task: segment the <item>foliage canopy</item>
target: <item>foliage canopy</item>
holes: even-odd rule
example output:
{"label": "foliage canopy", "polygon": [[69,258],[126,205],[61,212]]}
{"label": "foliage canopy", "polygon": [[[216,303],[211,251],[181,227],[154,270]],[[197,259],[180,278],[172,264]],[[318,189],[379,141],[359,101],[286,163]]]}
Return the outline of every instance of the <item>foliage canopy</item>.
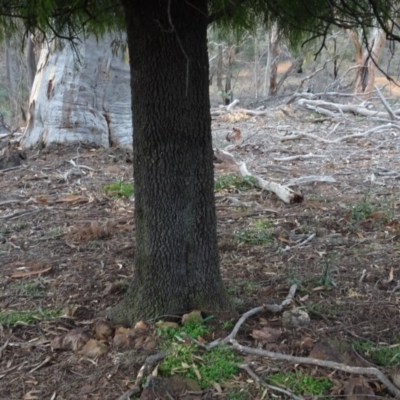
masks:
{"label": "foliage canopy", "polygon": [[[266,25],[276,22],[280,32],[294,44],[298,44],[305,40],[318,37],[325,38],[331,26],[337,26],[345,29],[360,28],[364,31],[373,26],[378,26],[386,32],[388,39],[399,40],[397,19],[400,13],[400,1],[382,0],[210,0],[208,4],[209,14],[209,23],[237,33],[252,29],[260,23]],[[108,31],[125,30],[125,20],[122,6],[125,0],[118,2],[111,0],[72,0],[68,1],[54,0],[0,0],[0,39],[15,32],[26,33],[40,30],[47,38],[60,37],[73,41],[83,37],[87,34],[95,34],[100,36]],[[159,1],[169,7],[172,0]]]}

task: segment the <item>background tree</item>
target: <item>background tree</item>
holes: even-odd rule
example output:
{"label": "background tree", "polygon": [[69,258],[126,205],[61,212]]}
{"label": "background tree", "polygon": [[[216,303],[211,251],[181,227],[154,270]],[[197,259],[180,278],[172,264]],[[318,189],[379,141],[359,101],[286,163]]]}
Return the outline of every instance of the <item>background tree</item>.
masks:
{"label": "background tree", "polygon": [[60,39],[53,40],[51,44],[44,42],[40,54],[37,71],[30,97],[28,122],[21,143],[27,147],[39,145],[44,146],[54,142],[61,143],[68,141],[85,141],[105,147],[132,145],[132,125],[129,62],[126,50],[122,48],[118,50],[114,44],[120,43],[118,37],[106,34],[99,43],[93,35],[76,44],[75,49]]}
{"label": "background tree", "polygon": [[4,33],[15,27],[15,20],[11,16],[22,18],[28,31],[35,27],[73,40],[82,30],[103,32],[115,24],[126,27],[131,65],[131,82],[133,111],[136,244],[133,281],[124,300],[110,315],[115,322],[129,324],[139,319],[182,313],[194,308],[215,312],[230,310],[230,305],[224,290],[219,271],[213,186],[213,160],[209,95],[209,75],[207,45],[207,25],[216,22],[238,31],[253,28],[259,20],[277,22],[278,31],[295,43],[313,35],[324,38],[332,24],[347,28],[372,26],[372,15],[376,16],[378,23],[389,37],[399,39],[386,23],[396,16],[392,5],[383,0],[345,0],[336,3],[324,0],[303,1],[237,0],[192,1],[170,0],[164,2],[153,0],[121,0],[122,8],[110,0],[63,2],[45,0],[29,1],[7,1],[0,4],[1,23]]}

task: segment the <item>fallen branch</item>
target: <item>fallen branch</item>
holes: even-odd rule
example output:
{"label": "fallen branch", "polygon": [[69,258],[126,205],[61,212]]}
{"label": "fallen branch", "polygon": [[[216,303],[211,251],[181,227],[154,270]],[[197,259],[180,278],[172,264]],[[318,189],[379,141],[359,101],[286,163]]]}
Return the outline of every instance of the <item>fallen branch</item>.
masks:
{"label": "fallen branch", "polygon": [[[222,106],[218,109],[214,109],[210,111],[211,117],[220,116],[224,114],[232,112],[234,108],[240,101],[238,99],[234,99],[230,104],[226,106]],[[241,108],[236,110],[237,112],[252,116],[256,116],[268,114],[268,110],[249,110]]]}
{"label": "fallen branch", "polygon": [[288,161],[301,160],[305,160],[313,158],[325,158],[328,156],[322,155],[317,155],[310,153],[305,155],[288,156],[290,157],[275,158],[272,160],[277,161]]}
{"label": "fallen branch", "polygon": [[317,235],[314,233],[312,233],[309,237],[302,242],[297,244],[298,245],[292,246],[293,247],[287,246],[286,248],[282,249],[282,252],[284,252],[295,249],[302,247],[314,238]]}
{"label": "fallen branch", "polygon": [[301,193],[296,192],[289,188],[281,185],[275,182],[263,180],[263,179],[257,176],[250,174],[244,162],[240,164],[239,170],[242,176],[246,176],[253,177],[256,181],[255,185],[263,190],[267,190],[274,193],[283,201],[288,204],[300,203],[305,199]]}
{"label": "fallen branch", "polygon": [[131,396],[140,392],[141,390],[140,383],[144,376],[148,374],[150,369],[159,361],[163,359],[167,356],[167,352],[161,352],[154,355],[148,357],[143,365],[140,369],[137,376],[133,387],[116,399],[119,400],[128,400]]}
{"label": "fallen branch", "polygon": [[295,400],[304,400],[304,398],[296,395],[290,391],[271,385],[268,384],[261,380],[257,374],[252,370],[248,364],[239,364],[239,368],[240,368],[244,370],[260,385],[270,390],[278,392],[288,396],[294,399]]}
{"label": "fallen branch", "polygon": [[304,85],[305,81],[309,80],[315,76],[317,74],[323,70],[324,70],[328,62],[332,61],[329,59],[330,60],[326,60],[322,67],[321,67],[317,70],[303,78],[298,86],[296,91],[289,99],[285,104],[288,105],[292,103],[298,95],[301,95],[301,93],[299,93],[300,89],[302,89],[303,85]]}
{"label": "fallen branch", "polygon": [[319,136],[308,133],[300,133],[295,135],[287,136],[283,137],[280,141],[296,140],[305,137],[310,139],[319,141],[325,143],[334,144],[350,139],[365,137],[372,133],[374,133],[390,128],[394,128],[400,130],[400,126],[392,123],[388,123],[388,124],[375,127],[363,133],[359,133],[348,135],[338,138],[334,140],[330,140],[319,137]]}
{"label": "fallen branch", "polygon": [[391,120],[396,120],[397,118],[396,114],[395,113],[392,109],[387,101],[380,90],[377,85],[374,85],[375,89],[378,94],[379,97],[387,111]]}
{"label": "fallen branch", "polygon": [[[380,111],[371,110],[365,107],[359,105],[343,104],[328,102],[321,100],[311,100],[302,98],[304,99],[300,99],[295,103],[300,107],[313,110],[326,115],[325,112],[330,112],[329,115],[338,117],[344,114],[342,113],[351,113],[360,115],[368,117],[385,117],[387,116],[386,112]],[[397,115],[399,112],[399,110],[392,112],[396,119],[398,119]],[[330,113],[335,112],[335,115]]]}
{"label": "fallen branch", "polygon": [[295,178],[297,179],[292,179],[285,184],[290,187],[290,186],[307,184],[317,182],[325,182],[332,183],[337,182],[335,178],[331,176],[304,176],[306,177]]}
{"label": "fallen branch", "polygon": [[378,369],[374,367],[355,367],[340,363],[312,358],[306,357],[299,357],[273,352],[265,350],[252,348],[240,345],[235,339],[231,339],[232,348],[238,351],[248,354],[266,357],[276,360],[282,360],[297,364],[304,364],[311,365],[338,370],[348,373],[371,376],[376,378],[385,385],[388,391],[397,398],[400,398],[400,390]]}
{"label": "fallen branch", "polygon": [[293,284],[290,288],[288,295],[285,299],[280,305],[276,304],[265,305],[253,308],[242,315],[242,316],[235,325],[233,329],[229,335],[223,339],[218,339],[205,346],[206,349],[209,350],[219,345],[228,343],[235,338],[242,324],[251,316],[263,311],[277,312],[281,312],[285,306],[289,305],[292,301],[297,289],[297,284]]}

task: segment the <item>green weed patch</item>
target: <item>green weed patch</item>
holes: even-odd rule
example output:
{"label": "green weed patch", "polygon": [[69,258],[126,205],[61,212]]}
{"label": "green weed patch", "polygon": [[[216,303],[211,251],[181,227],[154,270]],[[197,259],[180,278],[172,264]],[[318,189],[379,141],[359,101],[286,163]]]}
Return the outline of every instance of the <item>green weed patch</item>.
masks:
{"label": "green weed patch", "polygon": [[264,219],[255,222],[251,224],[248,228],[242,231],[236,231],[234,235],[239,242],[244,243],[251,245],[261,245],[271,243],[274,241],[273,233],[272,224],[268,219]]}
{"label": "green weed patch", "polygon": [[134,192],[134,185],[131,183],[121,181],[117,181],[115,182],[104,186],[104,190],[106,194],[115,198],[129,198],[133,196]]}
{"label": "green weed patch", "polygon": [[238,175],[232,174],[227,175],[223,175],[216,179],[215,184],[215,191],[228,190],[233,190],[237,192],[241,192],[249,190],[254,188],[256,182],[254,178],[250,176],[244,177]]}
{"label": "green weed patch", "polygon": [[301,372],[294,373],[292,372],[285,373],[279,373],[268,376],[268,384],[274,385],[290,389],[290,390],[296,394],[305,394],[317,396],[326,395],[332,387],[333,383],[327,378],[323,377],[319,378],[310,376]]}
{"label": "green weed patch", "polygon": [[392,345],[385,345],[387,346],[379,345],[375,345],[370,342],[359,342],[355,344],[356,349],[360,350],[364,353],[366,357],[370,358],[374,364],[387,367],[396,365],[400,365],[400,343]]}
{"label": "green weed patch", "polygon": [[59,317],[61,314],[61,310],[42,310],[41,312],[37,310],[31,311],[4,311],[0,312],[0,325],[3,325],[9,327],[15,326],[19,324],[30,325],[36,322],[44,320],[48,320]]}
{"label": "green weed patch", "polygon": [[161,331],[161,336],[167,339],[164,347],[169,352],[167,356],[160,365],[159,370],[164,376],[169,376],[178,374],[197,381],[201,388],[211,387],[214,382],[222,383],[232,377],[237,371],[237,365],[241,359],[228,348],[223,346],[219,346],[209,351],[205,351],[194,344],[185,339],[185,334],[195,338],[202,337],[210,332],[205,325],[192,322],[188,322],[182,327],[175,329],[165,329]]}

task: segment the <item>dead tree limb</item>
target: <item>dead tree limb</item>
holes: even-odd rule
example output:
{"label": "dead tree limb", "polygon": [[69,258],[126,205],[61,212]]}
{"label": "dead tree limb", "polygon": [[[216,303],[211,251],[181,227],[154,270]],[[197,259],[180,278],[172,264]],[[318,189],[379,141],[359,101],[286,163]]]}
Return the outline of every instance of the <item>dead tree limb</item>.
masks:
{"label": "dead tree limb", "polygon": [[[386,112],[380,111],[371,110],[361,105],[342,104],[329,102],[321,100],[310,100],[302,98],[295,103],[300,107],[313,110],[320,113],[325,114],[326,111],[330,116],[341,116],[345,113],[351,113],[360,115],[368,117],[381,117],[383,118],[387,116]],[[400,110],[396,110],[392,113],[397,121]]]}
{"label": "dead tree limb", "polygon": [[288,204],[301,203],[304,199],[303,194],[296,192],[289,188],[281,185],[275,182],[263,180],[263,179],[257,176],[250,174],[244,162],[240,164],[239,170],[242,176],[254,177],[255,181],[255,185],[263,190],[267,190],[274,193],[283,201]]}
{"label": "dead tree limb", "polygon": [[268,384],[261,380],[259,376],[252,370],[248,364],[239,364],[239,368],[243,369],[244,370],[260,385],[270,390],[275,391],[279,393],[281,393],[294,399],[295,400],[304,400],[304,398],[296,395],[290,391]]}
{"label": "dead tree limb", "polygon": [[252,348],[240,345],[235,339],[231,339],[232,348],[243,353],[267,357],[276,360],[280,360],[287,361],[292,363],[313,365],[326,368],[343,371],[343,372],[363,375],[372,376],[374,377],[384,384],[389,392],[397,398],[400,399],[400,390],[378,369],[374,367],[355,367],[340,363],[312,358],[306,357],[299,357],[273,352],[265,350]]}
{"label": "dead tree limb", "polygon": [[397,118],[396,114],[395,113],[392,109],[387,101],[380,90],[377,85],[374,85],[375,89],[378,94],[379,97],[387,111],[391,120],[396,120]]}
{"label": "dead tree limb", "polygon": [[365,137],[373,133],[379,132],[386,129],[393,128],[400,130],[400,125],[394,124],[389,122],[388,124],[375,127],[365,132],[348,135],[332,140],[326,139],[310,133],[299,133],[294,135],[286,136],[280,139],[281,142],[291,140],[297,140],[303,137],[319,141],[325,143],[335,144],[346,140],[358,138]]}
{"label": "dead tree limb", "polygon": [[297,284],[291,285],[291,287],[287,296],[284,301],[280,304],[273,304],[256,307],[246,312],[242,316],[235,325],[233,329],[229,335],[223,339],[218,339],[210,343],[205,347],[209,350],[218,345],[225,344],[231,340],[235,338],[240,328],[245,321],[251,316],[263,311],[277,312],[281,312],[285,306],[289,305],[292,301],[297,289]]}

